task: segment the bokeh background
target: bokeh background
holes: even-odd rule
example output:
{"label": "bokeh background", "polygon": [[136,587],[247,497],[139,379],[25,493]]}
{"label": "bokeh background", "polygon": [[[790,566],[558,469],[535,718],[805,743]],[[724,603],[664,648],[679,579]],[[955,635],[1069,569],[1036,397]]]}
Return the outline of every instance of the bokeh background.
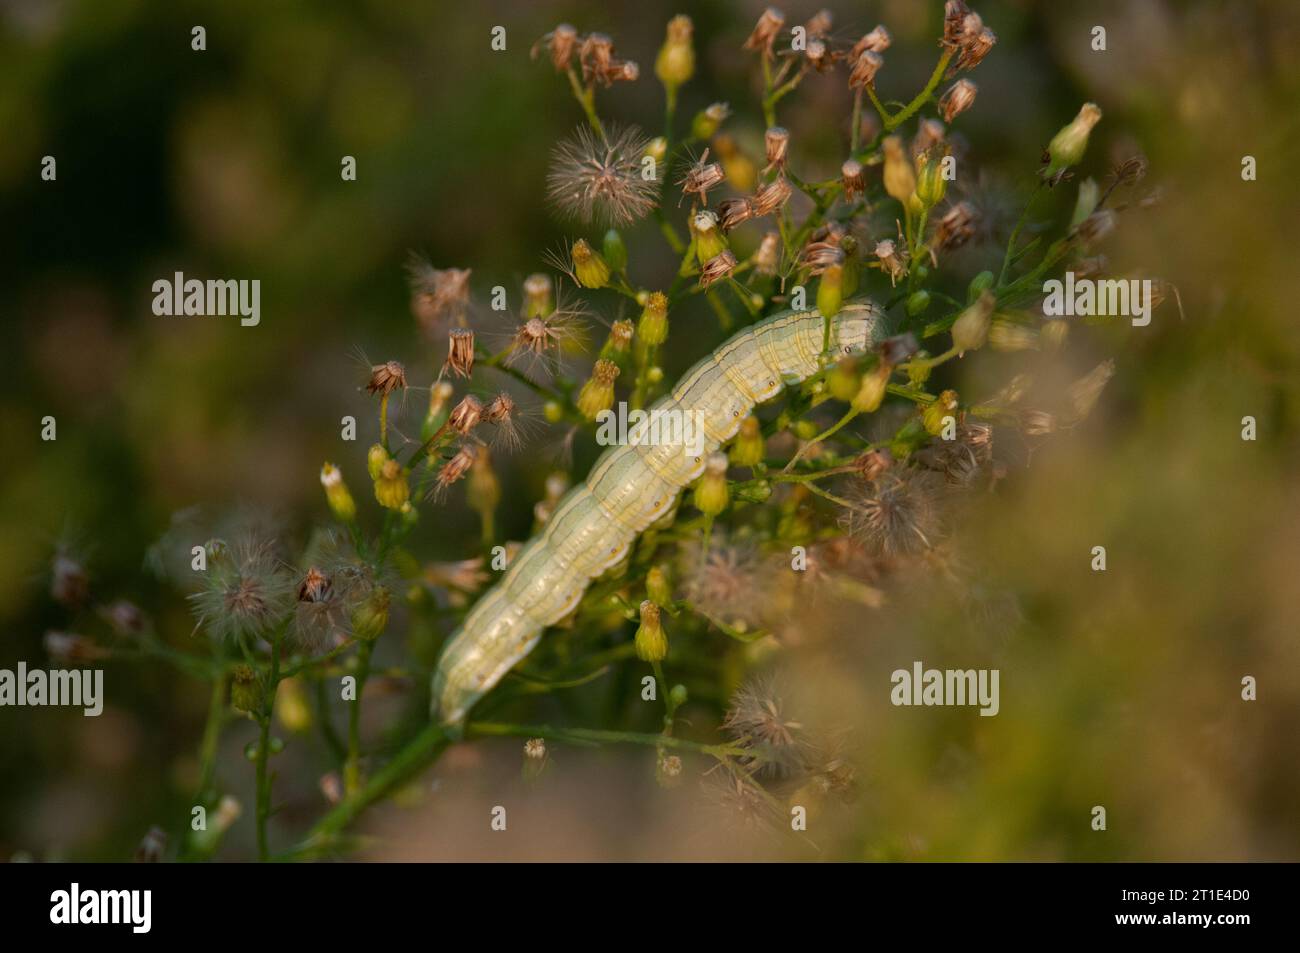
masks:
{"label": "bokeh background", "polygon": [[[557,749],[543,784],[522,785],[516,740],[461,745],[367,825],[382,837],[368,857],[434,858],[1295,859],[1300,852],[1300,668],[1296,604],[1300,541],[1295,235],[1300,13],[1292,3],[1135,2],[1082,4],[988,0],[974,4],[1000,41],[976,74],[978,101],[954,126],[966,155],[960,186],[1014,218],[1048,138],[1088,100],[1105,111],[1080,173],[1102,179],[1112,161],[1141,150],[1160,203],[1127,215],[1106,248],[1114,273],[1160,277],[1179,289],[1146,329],[1092,328],[1080,334],[1061,380],[1113,356],[1117,373],[1088,424],[1035,448],[1027,466],[969,508],[961,548],[998,611],[982,613],[918,579],[876,615],[813,617],[823,634],[787,657],[809,713],[852,729],[860,797],[819,816],[812,845],[731,832],[700,789],[698,762],[676,790],[655,787],[650,751]],[[413,248],[440,266],[470,267],[479,303],[496,283],[514,289],[569,232],[542,200],[549,148],[581,119],[563,80],[527,56],[533,41],[561,21],[609,33],[643,77],[600,96],[604,115],[659,131],[663,97],[650,69],[670,15],[692,15],[700,68],[683,93],[683,115],[723,99],[737,111],[727,128],[751,151],[762,140],[752,57],[739,51],[762,3],[406,3],[2,1],[0,5],[0,315],[0,667],[47,665],[42,633],[99,626],[92,612],[72,618],[49,598],[49,558],[65,542],[86,560],[95,599],[132,598],[169,642],[186,647],[194,625],[182,596],[144,571],[144,553],[182,509],[270,511],[297,541],[325,514],[317,474],[324,458],[360,475],[363,446],[339,443],[340,416],[371,420],[354,352],[401,360],[425,384],[442,358],[413,322],[402,265]],[[208,689],[155,662],[107,661],[104,716],[59,709],[0,709],[0,857],[121,859],[153,824],[178,833],[187,819]],[[880,86],[901,100],[920,88],[933,65],[942,3],[881,0],[833,7],[837,35],[850,40],[883,22],[895,36]],[[918,659],[937,667],[999,667],[1002,714],[889,706],[889,673]],[[837,80],[811,80],[781,106],[805,180],[831,176],[843,157],[848,95]],[[243,329],[234,318],[155,318],[150,284],[176,272],[262,280],[261,326]],[[317,786],[324,753],[306,741],[281,756],[275,837],[283,840],[326,807]],[[505,532],[522,539],[550,461],[543,446],[503,463]],[[218,774],[247,807],[220,856],[249,856],[252,723],[227,731]],[[477,521],[457,504],[426,514],[413,546],[421,558],[457,559],[476,552]],[[715,344],[717,332],[701,303],[674,330],[670,375]],[[648,285],[671,267],[650,224],[628,235],[634,269]],[[961,387],[992,387],[1020,357],[980,355],[957,370]],[[401,683],[370,711],[372,733],[410,709]],[[992,242],[963,254],[954,289],[1001,256]],[[487,808],[517,805],[507,835],[488,832]],[[717,708],[687,710],[702,738],[717,726]],[[383,648],[394,664],[420,654],[399,635]],[[509,50],[491,52],[488,32],[505,24]],[[340,181],[341,156],[357,157],[358,181]],[[1243,675],[1259,679],[1258,701],[1239,699]],[[819,5],[788,3],[789,23],[808,18]],[[1107,806],[1108,831],[1090,830],[1090,809]],[[1094,545],[1107,546],[1108,571],[1089,570]],[[57,157],[57,182],[40,181],[42,156]],[[1042,205],[1044,220],[1069,211],[1065,195]],[[1241,181],[1242,156],[1257,157],[1258,182]],[[1108,50],[1090,49],[1092,26],[1107,27]],[[193,25],[207,28],[207,51],[190,50]],[[1243,416],[1258,419],[1258,441],[1240,439]],[[57,418],[58,440],[39,439],[44,415]]]}

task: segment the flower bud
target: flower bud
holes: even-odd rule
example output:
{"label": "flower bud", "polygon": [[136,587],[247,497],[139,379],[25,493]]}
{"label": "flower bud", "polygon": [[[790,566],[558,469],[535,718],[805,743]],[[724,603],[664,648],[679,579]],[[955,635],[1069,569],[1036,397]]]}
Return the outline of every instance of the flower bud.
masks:
{"label": "flower bud", "polygon": [[575,279],[580,286],[589,289],[598,289],[607,286],[611,276],[611,270],[608,262],[583,239],[579,239],[572,245],[571,254]]}
{"label": "flower bud", "polygon": [[826,268],[820,277],[816,300],[817,309],[823,318],[833,318],[839,311],[842,304],[844,290],[843,286],[844,272],[844,264],[834,264]]}
{"label": "flower bud", "polygon": [[421,427],[421,439],[430,441],[447,420],[449,410],[450,400],[454,393],[454,389],[450,381],[442,380],[434,383],[430,388],[430,398],[427,412]]}
{"label": "flower bud", "polygon": [[356,516],[356,507],[355,502],[348,488],[344,482],[340,470],[332,464],[327,462],[322,466],[320,479],[325,491],[328,505],[335,518],[345,523],[352,522]]}
{"label": "flower bud", "polygon": [[668,144],[665,137],[660,136],[652,139],[648,142],[642,154],[643,158],[647,156],[653,159],[657,165],[662,162],[666,157]]}
{"label": "flower bud", "polygon": [[1049,353],[1057,353],[1063,348],[1069,332],[1068,322],[1062,319],[1054,319],[1044,323],[1040,331],[1040,339],[1042,343],[1043,350]]}
{"label": "flower bud", "polygon": [[366,641],[374,641],[384,632],[388,622],[391,597],[388,588],[379,585],[354,608],[351,614],[351,625],[355,636]]}
{"label": "flower bud", "polygon": [[942,156],[932,153],[918,157],[918,170],[916,196],[925,209],[933,208],[942,200],[946,192],[947,183],[942,173]]}
{"label": "flower bud", "polygon": [[727,244],[720,228],[717,215],[711,211],[705,210],[698,213],[693,220],[693,229],[695,237],[697,258],[700,264],[704,265],[727,249]]}
{"label": "flower bud", "polygon": [[409,500],[410,494],[408,471],[395,460],[390,459],[383,464],[379,477],[374,480],[375,496],[380,505],[388,509],[397,510]]}
{"label": "flower bud", "polygon": [[851,408],[859,413],[872,413],[880,407],[884,399],[891,372],[890,366],[881,361],[868,372],[864,373],[858,390],[849,403]]}
{"label": "flower bud", "polygon": [[922,422],[926,431],[933,436],[940,436],[943,432],[946,420],[951,417],[956,422],[958,403],[958,396],[955,390],[945,390],[932,402],[925,406],[922,416]]}
{"label": "flower bud", "polygon": [[639,659],[648,662],[660,662],[666,657],[668,650],[668,642],[662,625],[660,608],[653,602],[647,599],[640,604],[640,624],[635,635],[635,650]]}
{"label": "flower bud", "polygon": [[657,56],[655,64],[655,74],[670,93],[691,79],[695,66],[695,56],[692,44],[693,23],[688,15],[677,15],[668,22],[665,41]]}
{"label": "flower bud", "polygon": [[908,203],[916,189],[916,178],[912,163],[906,155],[901,138],[895,134],[885,138],[882,144],[885,158],[884,163],[883,179],[886,191],[891,197],[904,204]]}
{"label": "flower bud", "polygon": [[929,292],[923,289],[915,292],[906,299],[905,308],[907,314],[913,318],[925,312],[928,308],[931,301],[931,297]]}
{"label": "flower bud", "polygon": [[584,383],[576,402],[580,412],[590,420],[595,420],[601,411],[610,409],[614,400],[614,383],[620,372],[618,366],[609,360],[598,360],[593,369],[591,377]]}
{"label": "flower bud", "polygon": [[381,444],[374,444],[368,449],[367,464],[368,472],[372,480],[377,480],[385,463],[389,461],[389,454]]}
{"label": "flower bud", "polygon": [[247,664],[238,664],[231,671],[231,705],[238,711],[251,715],[260,712],[264,702],[265,694],[262,682],[256,672]]}
{"label": "flower bud", "polygon": [[667,315],[668,309],[668,300],[666,295],[661,292],[654,292],[649,296],[640,318],[636,333],[637,339],[646,347],[656,347],[664,343],[667,337],[669,328]]}
{"label": "flower bud", "polygon": [[533,273],[526,278],[523,285],[524,297],[524,318],[544,318],[550,315],[554,309],[554,293],[553,282],[548,275],[541,273]]}
{"label": "flower bud", "polygon": [[986,290],[981,293],[978,299],[961,313],[953,325],[951,331],[953,343],[959,355],[968,350],[976,350],[984,344],[988,336],[993,311],[997,300],[992,292]]}
{"label": "flower bud", "polygon": [[764,460],[765,444],[759,419],[749,414],[742,422],[737,436],[730,450],[730,462],[737,466],[754,467]]}
{"label": "flower bud", "polygon": [[992,322],[988,334],[988,343],[995,351],[1010,352],[1037,349],[1039,345],[1038,333],[1033,329],[1017,323],[999,319]]}
{"label": "flower bud", "polygon": [[728,460],[724,454],[715,452],[707,458],[704,472],[696,483],[693,492],[693,502],[696,508],[705,515],[716,516],[724,511],[729,503],[730,496],[726,475]]}
{"label": "flower bud", "polygon": [[1068,168],[1078,164],[1085,154],[1091,130],[1102,118],[1102,111],[1094,103],[1085,103],[1073,121],[1064,127],[1053,137],[1047,149],[1049,164],[1043,175],[1050,181],[1057,177]]}
{"label": "flower bud", "polygon": [[628,258],[626,246],[618,230],[611,228],[605,234],[602,244],[603,255],[614,272],[622,272],[626,269]]}
{"label": "flower bud", "polygon": [[666,572],[662,566],[654,566],[647,572],[646,585],[646,594],[651,601],[662,607],[670,606],[673,601],[673,591]]}
{"label": "flower bud", "polygon": [[470,471],[466,488],[467,494],[467,501],[472,509],[481,514],[491,514],[499,504],[501,496],[501,485],[491,465],[490,454],[487,448],[481,448],[478,456]]}
{"label": "flower bud", "polygon": [[977,274],[968,285],[967,294],[967,303],[972,303],[978,299],[986,290],[990,290],[993,286],[995,280],[992,271],[986,270]]}
{"label": "flower bud", "polygon": [[933,367],[927,362],[931,355],[927,351],[921,350],[916,353],[913,360],[907,365],[907,375],[910,383],[915,387],[921,387],[928,381]]}
{"label": "flower bud", "polygon": [[838,362],[827,378],[828,390],[833,398],[847,403],[855,396],[861,385],[860,375],[857,368],[857,362],[852,359],[847,359]]}
{"label": "flower bud", "polygon": [[727,103],[717,102],[698,112],[693,119],[691,129],[691,137],[698,140],[709,140],[715,135],[722,122],[730,115],[731,111]]}

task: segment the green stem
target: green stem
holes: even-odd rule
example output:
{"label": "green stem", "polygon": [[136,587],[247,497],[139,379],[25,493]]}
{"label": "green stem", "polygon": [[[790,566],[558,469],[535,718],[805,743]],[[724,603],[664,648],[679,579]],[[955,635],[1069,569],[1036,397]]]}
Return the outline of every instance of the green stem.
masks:
{"label": "green stem", "polygon": [[349,709],[348,740],[348,753],[344,769],[344,785],[345,793],[350,796],[356,793],[360,788],[360,726],[361,706],[365,683],[369,674],[371,654],[373,650],[373,642],[363,641],[358,652],[357,659],[355,694]]}
{"label": "green stem", "polygon": [[[891,132],[917,112],[930,98],[941,81],[952,57],[952,51],[944,51],[923,90],[898,112],[891,115],[881,112],[885,132]],[[872,91],[872,100],[878,110],[884,109]]]}

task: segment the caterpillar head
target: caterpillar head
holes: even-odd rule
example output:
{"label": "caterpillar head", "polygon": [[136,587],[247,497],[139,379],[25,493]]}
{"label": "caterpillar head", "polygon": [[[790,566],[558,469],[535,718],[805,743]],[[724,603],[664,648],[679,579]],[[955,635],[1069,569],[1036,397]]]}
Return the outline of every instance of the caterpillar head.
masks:
{"label": "caterpillar head", "polygon": [[845,302],[834,319],[837,336],[838,351],[841,356],[851,356],[864,353],[872,347],[878,334],[877,329],[880,322],[881,312],[878,306],[865,298],[854,301]]}

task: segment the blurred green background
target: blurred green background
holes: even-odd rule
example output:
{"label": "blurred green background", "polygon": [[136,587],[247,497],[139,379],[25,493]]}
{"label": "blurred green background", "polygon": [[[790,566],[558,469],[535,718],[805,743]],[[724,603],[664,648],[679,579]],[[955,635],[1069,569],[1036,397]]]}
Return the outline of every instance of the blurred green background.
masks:
{"label": "blurred green background", "polygon": [[[186,506],[269,508],[299,541],[324,511],[317,470],[331,458],[357,479],[374,424],[354,352],[405,361],[414,383],[431,379],[444,351],[419,339],[401,266],[412,248],[441,266],[470,267],[479,304],[494,284],[516,288],[567,235],[542,201],[548,152],[581,119],[563,80],[527,49],[559,21],[609,33],[643,78],[599,95],[603,115],[659,132],[663,97],[650,68],[671,14],[692,15],[700,68],[683,93],[682,116],[722,99],[737,111],[727,128],[751,151],[762,136],[752,56],[739,51],[763,3],[526,4],[150,2],[7,0],[0,9],[0,266],[5,344],[0,350],[0,667],[44,665],[43,632],[94,627],[49,599],[49,558],[68,539],[88,563],[95,600],[134,599],[180,645],[194,627],[182,597],[144,572],[144,552]],[[953,128],[969,158],[958,184],[1014,219],[1047,140],[1089,99],[1105,111],[1080,174],[1103,178],[1113,160],[1144,152],[1161,203],[1127,215],[1106,248],[1113,273],[1161,277],[1179,289],[1146,329],[1094,328],[1078,335],[1073,375],[1113,355],[1118,371],[1092,420],[1034,452],[1031,467],[977,506],[962,540],[968,559],[1019,607],[992,638],[964,606],[921,588],[875,618],[826,619],[831,637],[796,658],[826,707],[853,714],[864,796],[818,840],[824,856],[978,859],[1297,859],[1300,653],[1297,649],[1297,277],[1293,253],[1300,11],[1291,3],[1150,2],[1067,4],[991,0],[974,4],[1000,41],[973,76],[980,95]],[[207,689],[155,664],[107,663],[104,716],[54,709],[0,709],[0,856],[123,858],[152,823],[177,831],[185,818]],[[660,796],[631,755],[574,754],[538,803],[557,821],[540,840],[446,839],[455,807],[389,816],[411,856],[613,856],[785,856],[785,849],[723,840],[709,821],[683,825],[697,789]],[[919,90],[934,63],[942,3],[900,0],[833,6],[836,36],[850,41],[881,22],[895,35],[879,85],[900,100]],[[890,708],[887,673],[916,659],[1002,668],[1002,715]],[[848,98],[841,75],[809,82],[781,106],[805,180],[833,175],[843,157]],[[154,317],[150,285],[174,273],[262,280],[261,326],[243,329],[236,319]],[[506,487],[503,530],[523,539],[549,463],[541,447],[497,466]],[[462,505],[427,512],[415,539],[420,557],[451,559],[473,554],[478,524]],[[480,759],[517,765],[516,744],[449,755],[450,798],[491,799],[495,775]],[[718,331],[699,301],[675,322],[671,375],[716,343]],[[673,269],[650,224],[628,235],[634,272],[650,287]],[[959,369],[972,391],[995,389],[1019,358],[979,354]],[[991,241],[954,258],[953,288],[1001,257]],[[323,807],[309,766],[285,796],[310,817]],[[222,776],[249,788],[240,732],[232,730]],[[337,439],[342,414],[366,421],[356,450]],[[1260,679],[1258,702],[1239,700],[1242,675]],[[1089,830],[1092,805],[1108,806],[1109,831]],[[1109,571],[1089,571],[1091,546],[1107,546]],[[489,50],[490,28],[507,26],[507,52]],[[1242,416],[1258,418],[1259,441],[1240,440]],[[341,156],[356,156],[358,181],[340,180]],[[816,4],[787,4],[790,24],[813,15]],[[633,794],[591,811],[601,788]],[[1259,181],[1241,181],[1245,154],[1258,158]],[[1091,50],[1091,27],[1107,27],[1108,50]],[[57,418],[58,440],[39,439],[44,415]],[[57,181],[39,179],[44,155],[57,158]],[[207,51],[190,49],[192,26],[207,28]]]}

